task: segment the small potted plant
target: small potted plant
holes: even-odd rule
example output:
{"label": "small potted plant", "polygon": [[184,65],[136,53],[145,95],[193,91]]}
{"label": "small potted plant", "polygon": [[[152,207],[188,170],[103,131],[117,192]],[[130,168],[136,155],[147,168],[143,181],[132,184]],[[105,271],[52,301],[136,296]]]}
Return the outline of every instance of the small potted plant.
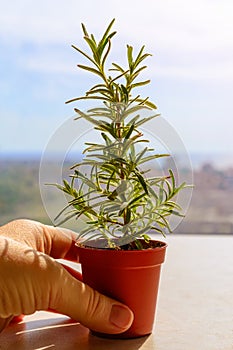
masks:
{"label": "small potted plant", "polygon": [[151,239],[149,235],[156,232],[165,236],[167,231],[171,231],[168,218],[172,215],[182,215],[180,206],[176,201],[177,192],[186,187],[185,182],[177,186],[173,171],[168,169],[167,174],[151,175],[147,164],[156,159],[169,156],[168,154],[157,154],[149,146],[149,141],[144,138],[140,127],[153,118],[157,118],[158,114],[153,112],[157,107],[147,98],[142,98],[139,94],[133,95],[134,89],[144,86],[151,81],[137,81],[140,73],[145,69],[144,60],[150,55],[144,52],[144,45],[134,58],[132,46],[127,45],[127,69],[116,63],[112,63],[110,70],[114,76],[109,75],[106,65],[111,48],[111,41],[116,32],[111,30],[114,20],[112,20],[98,43],[93,35],[88,34],[86,27],[82,24],[84,38],[90,49],[90,54],[74,46],[72,47],[89,61],[89,65],[78,64],[78,67],[98,77],[100,81],[86,92],[85,96],[77,97],[66,103],[86,100],[102,101],[100,106],[92,108],[85,112],[75,107],[76,120],[82,118],[90,123],[99,133],[100,141],[86,143],[83,160],[71,167],[70,182],[64,179],[62,184],[55,185],[69,196],[67,205],[57,216],[56,221],[65,213],[65,217],[58,224],[73,218],[85,218],[85,225],[79,233],[78,248],[84,282],[101,292],[127,304],[134,311],[134,321],[129,331],[113,337],[129,338],[151,334],[154,319],[161,264],[164,260],[167,243]]}

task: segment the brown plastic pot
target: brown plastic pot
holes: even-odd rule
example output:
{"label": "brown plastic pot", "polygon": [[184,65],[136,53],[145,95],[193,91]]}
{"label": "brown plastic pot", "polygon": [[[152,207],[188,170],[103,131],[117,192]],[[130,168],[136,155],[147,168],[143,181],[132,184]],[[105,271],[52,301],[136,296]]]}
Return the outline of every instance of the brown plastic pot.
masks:
{"label": "brown plastic pot", "polygon": [[122,250],[99,249],[88,247],[78,247],[79,253],[79,261],[82,267],[82,274],[84,282],[101,293],[120,301],[130,307],[134,314],[134,320],[130,329],[123,333],[116,335],[99,334],[97,335],[114,338],[134,338],[147,335],[152,332],[155,315],[157,297],[159,284],[161,265],[165,260],[166,243],[158,241],[154,241],[159,247],[147,249],[126,251]]}

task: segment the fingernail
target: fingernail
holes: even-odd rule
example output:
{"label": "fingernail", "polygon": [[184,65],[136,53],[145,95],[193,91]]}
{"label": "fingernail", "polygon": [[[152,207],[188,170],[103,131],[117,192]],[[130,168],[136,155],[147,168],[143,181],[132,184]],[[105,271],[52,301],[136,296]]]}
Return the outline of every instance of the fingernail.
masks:
{"label": "fingernail", "polygon": [[119,328],[126,329],[128,329],[132,323],[133,319],[133,314],[128,308],[118,305],[113,305],[111,311],[110,315],[110,319],[109,319],[112,324]]}

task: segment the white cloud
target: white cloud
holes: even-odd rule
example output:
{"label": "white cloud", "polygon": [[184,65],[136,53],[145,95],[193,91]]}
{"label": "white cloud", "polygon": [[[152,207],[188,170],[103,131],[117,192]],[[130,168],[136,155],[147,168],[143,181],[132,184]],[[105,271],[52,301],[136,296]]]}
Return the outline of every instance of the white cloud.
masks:
{"label": "white cloud", "polygon": [[[120,0],[116,2],[112,0],[87,1],[83,2],[76,0],[48,0],[34,1],[26,0],[16,1],[11,0],[1,4],[0,20],[1,24],[0,37],[8,46],[21,47],[26,43],[31,42],[39,48],[36,54],[22,55],[20,64],[24,64],[27,69],[31,69],[36,71],[68,73],[73,71],[73,67],[67,65],[64,50],[68,53],[70,43],[82,44],[81,22],[85,23],[90,32],[102,33],[103,29],[112,18],[116,18],[115,28],[118,32],[118,38],[114,39],[117,54],[121,55],[127,41],[137,47],[145,42],[148,52],[156,53],[155,66],[160,57],[165,60],[159,63],[158,74],[162,75],[181,76],[201,78],[211,76],[216,72],[216,66],[219,68],[215,74],[219,79],[232,79],[232,66],[229,62],[233,60],[233,49],[232,45],[233,37],[233,2],[229,0],[218,1],[214,0],[198,0],[194,1],[176,0],[164,0],[159,1],[147,0],[142,3],[138,0]],[[54,46],[60,47],[57,52],[57,60],[54,61]],[[187,55],[187,63],[182,62]]]}
{"label": "white cloud", "polygon": [[154,47],[159,46],[174,48],[181,47],[188,50],[204,49],[230,46],[233,33],[233,3],[229,0],[216,1],[212,0],[198,0],[194,1],[180,0],[164,0],[158,1],[148,0],[142,3],[138,0],[120,0],[116,2],[112,0],[87,1],[83,2],[76,0],[46,0],[34,1],[26,0],[16,1],[10,0],[1,4],[0,20],[1,24],[1,35],[5,40],[16,39],[20,41],[27,40],[32,40],[38,43],[61,43],[80,38],[80,22],[85,22],[91,31],[102,31],[103,26],[107,24],[112,18],[116,16],[118,30],[122,37],[132,38],[137,42],[145,42],[152,43]]}
{"label": "white cloud", "polygon": [[233,66],[232,61],[227,61],[224,65],[220,62],[215,62],[207,64],[202,65],[182,66],[157,65],[154,71],[154,76],[160,76],[170,78],[177,78],[197,80],[211,80],[209,81],[216,80],[229,80],[233,81]]}
{"label": "white cloud", "polygon": [[[45,135],[57,122],[57,112],[51,112],[51,102],[59,107],[59,102],[83,93],[88,83],[88,74],[83,75],[81,70],[77,71],[76,65],[82,58],[70,48],[70,44],[83,45],[80,22],[84,22],[90,32],[100,34],[112,18],[117,18],[114,27],[118,32],[114,40],[113,51],[114,59],[125,60],[125,43],[132,44],[137,49],[144,43],[147,51],[153,53],[153,57],[147,60],[148,67],[147,73],[152,79],[151,96],[156,95],[162,114],[168,114],[168,119],[174,120],[186,142],[200,149],[214,148],[232,149],[233,140],[229,135],[232,129],[227,123],[232,113],[232,108],[230,92],[233,80],[233,0],[227,0],[146,0],[142,2],[138,0],[98,0],[87,0],[83,2],[79,0],[10,0],[1,2],[0,21],[0,44],[2,44],[1,57],[5,59],[6,67],[0,67],[3,71],[11,68],[14,73],[5,76],[0,83],[1,96],[12,95],[17,91],[19,103],[6,98],[1,101],[9,115],[8,121],[2,120],[8,127],[13,119],[17,126],[16,118],[8,113],[10,109],[15,110],[16,115],[25,120],[22,135],[27,135],[26,127],[28,120],[24,115],[24,109],[31,109],[30,105],[39,103],[46,104],[44,108],[50,116],[46,122],[46,128],[41,121],[44,117],[43,112],[38,112],[38,126],[33,120],[32,126],[41,136],[41,143],[45,142]],[[200,125],[200,121],[204,123],[202,141],[198,139]],[[21,88],[21,79],[27,77],[25,90]],[[15,144],[23,144],[23,136],[16,138]],[[157,78],[162,77],[160,86],[153,85]],[[25,98],[27,87],[30,91],[30,99]],[[223,127],[223,131],[218,136],[219,124]],[[212,117],[211,123],[207,124],[206,116]],[[216,111],[216,104],[220,106],[224,111]],[[30,140],[30,145],[35,148],[34,140]],[[5,144],[11,147],[8,137]],[[188,114],[188,123],[184,118]],[[194,113],[189,116],[189,109]],[[27,69],[30,74],[24,74]],[[17,79],[13,79],[15,72]]]}

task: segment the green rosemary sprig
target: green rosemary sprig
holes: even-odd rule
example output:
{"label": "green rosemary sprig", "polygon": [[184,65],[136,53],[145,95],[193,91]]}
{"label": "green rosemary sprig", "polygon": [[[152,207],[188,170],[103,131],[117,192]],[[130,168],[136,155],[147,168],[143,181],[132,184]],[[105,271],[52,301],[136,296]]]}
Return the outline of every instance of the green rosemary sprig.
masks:
{"label": "green rosemary sprig", "polygon": [[[182,215],[180,206],[176,202],[176,196],[181,189],[185,188],[187,184],[176,185],[175,177],[171,169],[168,174],[155,177],[150,175],[149,163],[158,158],[170,156],[166,154],[158,154],[148,147],[149,141],[144,138],[140,127],[150,120],[160,115],[152,111],[158,108],[148,97],[144,98],[139,95],[133,95],[134,89],[147,85],[151,80],[137,80],[142,71],[146,68],[143,61],[151,55],[144,52],[144,45],[134,58],[133,46],[127,45],[127,68],[113,62],[109,70],[106,67],[115,31],[111,31],[114,22],[114,18],[108,26],[101,39],[97,41],[93,34],[89,34],[84,24],[82,26],[84,37],[90,52],[88,53],[73,45],[73,48],[88,60],[88,64],[78,64],[79,68],[95,75],[100,81],[88,90],[85,95],[70,100],[65,103],[88,99],[104,102],[102,106],[90,109],[86,113],[75,107],[77,115],[76,120],[82,118],[89,122],[100,133],[101,139],[100,143],[87,142],[84,152],[85,157],[81,162],[73,165],[70,184],[65,179],[63,185],[55,185],[71,197],[67,205],[58,215],[57,220],[66,211],[66,215],[62,222],[74,217],[86,217],[86,227],[80,232],[79,237],[85,240],[100,238],[106,238],[109,247],[114,247],[116,238],[119,245],[132,240],[136,240],[136,246],[140,247],[140,237],[147,241],[149,237],[147,233],[153,231],[165,235],[167,231],[171,231],[168,219],[169,215]],[[114,76],[109,75],[109,71],[113,72]],[[81,169],[85,167],[85,173]]]}

